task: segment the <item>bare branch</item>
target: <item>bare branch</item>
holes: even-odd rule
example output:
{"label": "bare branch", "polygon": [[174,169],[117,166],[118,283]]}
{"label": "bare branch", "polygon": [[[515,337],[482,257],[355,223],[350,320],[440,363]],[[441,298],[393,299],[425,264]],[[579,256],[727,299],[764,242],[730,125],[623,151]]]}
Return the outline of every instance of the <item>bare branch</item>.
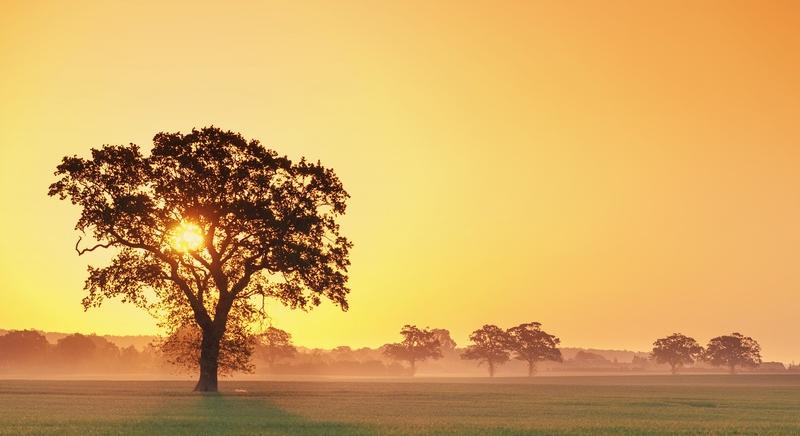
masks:
{"label": "bare branch", "polygon": [[115,242],[114,241],[106,243],[107,244],[99,244],[99,243],[94,246],[89,248],[79,249],[79,243],[81,242],[82,238],[83,237],[79,237],[78,241],[76,242],[75,247],[76,253],[77,251],[79,255],[83,255],[84,253],[93,251],[99,248],[108,248],[112,246]]}

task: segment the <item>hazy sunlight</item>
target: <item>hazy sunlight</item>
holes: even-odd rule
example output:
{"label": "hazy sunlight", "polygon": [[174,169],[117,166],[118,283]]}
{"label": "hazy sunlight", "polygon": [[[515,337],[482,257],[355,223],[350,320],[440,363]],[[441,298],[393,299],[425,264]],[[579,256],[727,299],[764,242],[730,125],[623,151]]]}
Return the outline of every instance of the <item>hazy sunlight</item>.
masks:
{"label": "hazy sunlight", "polygon": [[174,249],[183,252],[187,252],[196,250],[202,246],[204,240],[202,231],[199,226],[193,223],[183,221],[173,230],[171,238],[171,244]]}

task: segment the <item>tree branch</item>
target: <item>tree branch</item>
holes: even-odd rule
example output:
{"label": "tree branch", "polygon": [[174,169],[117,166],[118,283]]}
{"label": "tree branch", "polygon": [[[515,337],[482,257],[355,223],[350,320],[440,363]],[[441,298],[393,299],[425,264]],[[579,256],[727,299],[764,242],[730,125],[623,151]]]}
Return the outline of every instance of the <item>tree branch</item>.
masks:
{"label": "tree branch", "polygon": [[82,238],[83,237],[79,237],[78,241],[76,242],[75,247],[76,253],[77,251],[79,255],[85,254],[84,253],[93,251],[99,248],[109,248],[116,242],[112,241],[105,244],[101,244],[99,243],[92,247],[83,249],[79,249],[79,243],[81,242]]}
{"label": "tree branch", "polygon": [[171,270],[170,279],[178,285],[189,301],[199,325],[203,326],[211,324],[211,320],[205,308],[200,302],[198,296],[194,294],[191,288],[181,276],[178,271],[179,262],[168,256],[158,248],[146,244],[127,241],[111,228],[107,231],[118,240],[117,242],[128,247],[142,249],[150,252],[157,258],[169,265]]}

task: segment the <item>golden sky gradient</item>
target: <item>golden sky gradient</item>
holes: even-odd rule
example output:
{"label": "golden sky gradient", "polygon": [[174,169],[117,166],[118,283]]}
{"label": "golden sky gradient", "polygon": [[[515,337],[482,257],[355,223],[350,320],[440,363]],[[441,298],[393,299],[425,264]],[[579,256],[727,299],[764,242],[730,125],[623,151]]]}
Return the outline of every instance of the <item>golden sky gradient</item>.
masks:
{"label": "golden sky gradient", "polygon": [[297,342],[307,346],[377,345],[396,339],[403,323],[449,328],[462,346],[469,332],[487,322],[507,327],[536,319],[568,345],[647,350],[655,338],[680,330],[704,343],[711,337],[737,330],[760,341],[765,359],[800,360],[797,326],[800,291],[800,1],[587,1],[521,2],[321,2],[217,3],[0,1],[0,327],[125,334],[156,333],[155,323],[139,310],[116,303],[84,313],[80,304],[87,263],[102,264],[108,255],[74,253],[76,208],[45,195],[60,157],[107,143],[138,143],[146,148],[157,131],[184,131],[211,124],[243,133],[295,158],[304,155],[334,168],[352,196],[342,231],[353,240],[350,311],[344,314],[328,303],[310,313],[290,312],[270,303],[275,325],[292,332]]}

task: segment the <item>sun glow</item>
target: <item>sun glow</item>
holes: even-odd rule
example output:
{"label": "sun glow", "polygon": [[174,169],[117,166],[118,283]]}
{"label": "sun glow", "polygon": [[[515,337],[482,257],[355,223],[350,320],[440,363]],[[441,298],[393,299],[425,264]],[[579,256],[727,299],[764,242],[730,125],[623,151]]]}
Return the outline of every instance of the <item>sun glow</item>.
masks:
{"label": "sun glow", "polygon": [[187,252],[196,250],[202,246],[204,239],[202,232],[199,226],[190,222],[182,222],[172,231],[171,238],[171,243],[172,247],[181,252]]}

